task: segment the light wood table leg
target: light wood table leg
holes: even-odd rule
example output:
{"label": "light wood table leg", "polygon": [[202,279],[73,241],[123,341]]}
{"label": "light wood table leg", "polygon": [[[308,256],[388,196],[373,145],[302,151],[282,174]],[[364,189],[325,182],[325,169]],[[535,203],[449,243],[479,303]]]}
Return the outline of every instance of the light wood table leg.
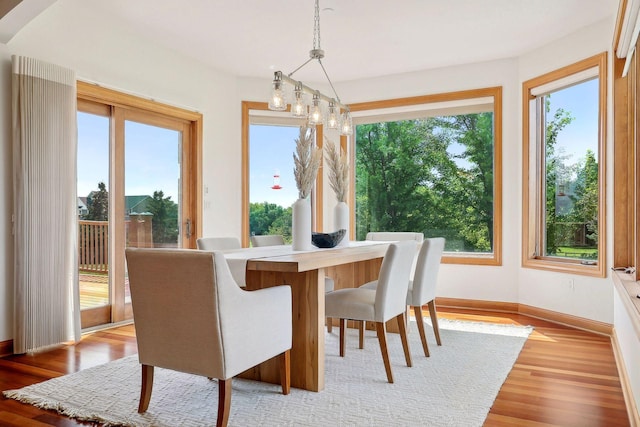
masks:
{"label": "light wood table leg", "polygon": [[[293,329],[292,334],[291,365],[291,386],[312,391],[320,391],[324,389],[324,362],[325,358],[324,327],[325,322],[324,297],[324,281],[325,273],[324,268],[296,273],[286,272],[254,271],[247,271],[246,278],[247,290],[252,290],[286,284],[291,286],[292,293]],[[280,380],[277,360],[271,359],[241,374],[242,378],[249,378],[279,384]]]}
{"label": "light wood table leg", "polygon": [[[336,289],[344,288],[348,282],[354,287],[378,278],[382,257],[374,259],[339,265],[334,267],[322,268],[299,272],[288,272],[253,270],[246,270],[246,290],[253,290],[286,284],[291,286],[292,296],[293,334],[291,354],[291,386],[312,391],[320,391],[324,389],[325,351],[325,298],[324,277],[327,275],[335,279]],[[278,359],[274,358],[242,373],[239,377],[280,384],[279,367]]]}

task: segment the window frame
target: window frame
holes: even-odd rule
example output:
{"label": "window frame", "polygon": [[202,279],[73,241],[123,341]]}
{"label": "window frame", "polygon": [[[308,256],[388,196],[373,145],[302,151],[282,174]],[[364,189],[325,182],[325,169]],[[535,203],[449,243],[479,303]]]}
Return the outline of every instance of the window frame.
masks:
{"label": "window frame", "polygon": [[[241,107],[242,111],[241,116],[241,171],[242,177],[241,190],[242,204],[241,213],[242,217],[241,226],[241,243],[243,247],[250,247],[250,223],[249,219],[250,211],[250,127],[253,123],[251,117],[251,111],[258,111],[269,112],[267,115],[274,118],[273,121],[274,125],[278,120],[278,115],[283,113],[275,113],[268,109],[268,103],[264,102],[250,101],[241,101]],[[312,228],[317,231],[323,231],[323,205],[322,207],[324,178],[323,179],[322,167],[324,160],[324,156],[322,156],[319,171],[311,194],[312,212]],[[324,134],[322,125],[315,126],[316,132],[316,146],[321,149],[323,148]],[[289,115],[282,115],[282,121],[292,121]],[[290,111],[289,105],[286,112]]]}
{"label": "window frame", "polygon": [[[522,145],[523,149],[522,164],[522,267],[597,277],[606,277],[606,168],[606,142],[607,64],[607,51],[528,80],[522,83]],[[598,257],[595,265],[584,264],[582,260],[574,260],[540,255],[539,251],[542,246],[543,219],[536,201],[543,197],[541,188],[543,176],[540,172],[543,165],[540,161],[532,165],[531,153],[538,143],[531,138],[531,126],[538,126],[531,122],[531,114],[530,101],[538,98],[531,92],[544,85],[550,85],[562,79],[568,79],[595,67],[598,71],[597,76],[599,80],[598,123]],[[577,79],[575,84],[583,80]]]}
{"label": "window frame", "polygon": [[[377,116],[380,110],[421,105],[426,104],[441,103],[470,100],[489,97],[493,97],[494,133],[494,192],[493,239],[494,245],[492,253],[470,253],[444,252],[441,261],[445,264],[456,264],[502,266],[502,171],[503,167],[502,162],[502,86],[491,87],[410,97],[350,104],[351,112],[358,116],[366,115],[366,111],[375,111]],[[350,206],[355,206],[355,168],[351,168]],[[355,146],[349,150],[351,164],[355,164]],[[355,218],[352,214],[351,230],[355,230]],[[355,136],[348,142],[355,145]]]}

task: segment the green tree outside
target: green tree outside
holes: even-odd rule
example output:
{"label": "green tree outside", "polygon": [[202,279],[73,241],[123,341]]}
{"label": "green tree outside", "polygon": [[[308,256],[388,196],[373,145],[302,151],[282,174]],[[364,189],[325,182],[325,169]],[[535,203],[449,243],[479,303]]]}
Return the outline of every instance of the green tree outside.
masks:
{"label": "green tree outside", "polygon": [[596,243],[598,240],[598,164],[593,151],[587,150],[585,161],[579,166],[577,176],[574,196],[571,197],[574,202],[574,221],[586,224],[587,233],[587,237]]}
{"label": "green tree outside", "polygon": [[[356,238],[364,239],[368,231],[422,231],[426,237],[444,236],[447,240],[447,251],[488,252],[493,248],[493,113],[476,114],[379,123],[356,126]],[[463,149],[454,153],[457,146]]]}
{"label": "green tree outside", "polygon": [[101,221],[108,221],[109,202],[109,198],[105,183],[100,181],[98,184],[98,191],[93,191],[87,199],[87,204],[88,212],[85,218],[86,220]]}
{"label": "green tree outside", "polygon": [[154,243],[177,243],[179,230],[178,223],[178,205],[171,200],[171,196],[164,197],[163,190],[154,191],[152,198],[147,203],[147,208],[150,213],[153,214],[152,225],[153,239]]}
{"label": "green tree outside", "polygon": [[291,234],[292,212],[291,207],[287,208],[271,203],[265,202],[260,203],[251,203],[249,219],[251,233],[257,235],[277,234],[283,236],[285,242],[291,242]]}
{"label": "green tree outside", "polygon": [[[566,221],[557,215],[556,200],[557,191],[560,186],[566,187],[568,185],[567,178],[568,173],[564,165],[568,157],[560,152],[556,151],[557,138],[559,133],[574,120],[570,113],[562,109],[556,110],[552,119],[547,122],[545,136],[546,175],[545,186],[545,210],[546,216],[545,220],[546,230],[546,255],[555,255],[562,243],[568,238],[566,228],[560,223]],[[546,98],[545,103],[547,115],[550,113],[550,100]]]}

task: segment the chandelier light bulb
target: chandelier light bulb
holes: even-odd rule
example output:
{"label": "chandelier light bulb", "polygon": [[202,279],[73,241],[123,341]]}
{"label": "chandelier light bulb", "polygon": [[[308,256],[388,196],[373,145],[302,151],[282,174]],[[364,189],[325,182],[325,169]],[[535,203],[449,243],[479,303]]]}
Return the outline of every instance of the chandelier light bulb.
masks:
{"label": "chandelier light bulb", "polygon": [[347,136],[352,135],[353,131],[353,126],[352,119],[350,115],[349,111],[345,111],[341,116],[341,135],[343,135]]}
{"label": "chandelier light bulb", "polygon": [[291,105],[291,112],[294,117],[298,117],[302,118],[307,117],[307,107],[302,90],[302,86],[300,82],[299,84],[296,84],[294,92],[294,99]]}
{"label": "chandelier light bulb", "polygon": [[280,76],[277,72],[274,77],[270,100],[268,106],[270,110],[281,111],[286,110],[287,106],[285,94],[283,88],[283,84]]}
{"label": "chandelier light bulb", "polygon": [[320,97],[317,93],[313,95],[313,103],[309,112],[308,121],[310,125],[317,125],[322,123],[323,118],[322,111],[320,105]]}
{"label": "chandelier light bulb", "polygon": [[327,124],[328,129],[338,129],[339,127],[339,120],[338,115],[334,102],[330,102],[329,105],[328,109]]}

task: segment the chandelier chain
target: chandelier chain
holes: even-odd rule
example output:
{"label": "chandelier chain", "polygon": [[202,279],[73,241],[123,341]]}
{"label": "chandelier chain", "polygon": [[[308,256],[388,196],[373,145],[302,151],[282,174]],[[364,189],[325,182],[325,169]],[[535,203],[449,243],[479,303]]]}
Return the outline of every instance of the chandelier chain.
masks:
{"label": "chandelier chain", "polygon": [[314,29],[314,33],[313,50],[317,50],[321,49],[320,44],[320,28],[319,5],[319,0],[316,0],[315,3]]}

